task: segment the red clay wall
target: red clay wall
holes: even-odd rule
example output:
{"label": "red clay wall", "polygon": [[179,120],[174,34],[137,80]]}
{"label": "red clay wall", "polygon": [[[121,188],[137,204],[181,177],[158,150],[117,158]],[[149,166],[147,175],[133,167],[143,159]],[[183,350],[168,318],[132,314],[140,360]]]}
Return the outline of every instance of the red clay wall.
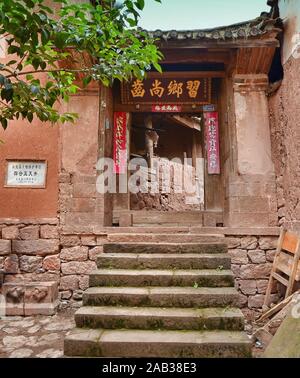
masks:
{"label": "red clay wall", "polygon": [[[5,141],[0,146],[0,218],[47,218],[56,217],[57,213],[58,199],[58,166],[59,162],[58,141],[58,127],[44,124],[36,120],[32,124],[22,121],[15,121],[10,123],[8,127],[5,131],[0,127],[0,140]],[[5,188],[6,164],[6,159],[43,160],[47,160],[48,168],[46,182],[46,188],[42,189],[16,188]]]}
{"label": "red clay wall", "polygon": [[291,57],[284,66],[284,79],[282,85],[276,94],[271,97],[269,102],[272,139],[272,151],[275,167],[277,179],[277,188],[279,219],[279,224],[295,230],[300,230],[300,116],[300,83],[299,79],[300,75],[300,61]]}

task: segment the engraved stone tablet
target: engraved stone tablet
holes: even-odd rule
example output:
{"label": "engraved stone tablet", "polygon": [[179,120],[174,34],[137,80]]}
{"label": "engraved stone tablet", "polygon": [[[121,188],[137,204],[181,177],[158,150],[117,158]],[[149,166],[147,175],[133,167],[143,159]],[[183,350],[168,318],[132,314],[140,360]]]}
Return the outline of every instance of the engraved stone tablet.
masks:
{"label": "engraved stone tablet", "polygon": [[23,161],[7,161],[7,173],[5,186],[10,187],[30,187],[45,188],[46,184],[47,163],[44,161]]}

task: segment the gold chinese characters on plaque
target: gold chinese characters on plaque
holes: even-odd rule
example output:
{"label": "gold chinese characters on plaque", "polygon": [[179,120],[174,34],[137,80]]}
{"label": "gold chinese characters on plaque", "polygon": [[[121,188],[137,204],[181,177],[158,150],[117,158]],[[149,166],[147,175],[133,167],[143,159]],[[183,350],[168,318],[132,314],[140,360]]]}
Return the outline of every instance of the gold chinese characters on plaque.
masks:
{"label": "gold chinese characters on plaque", "polygon": [[121,96],[122,104],[148,104],[148,105],[157,103],[162,104],[187,104],[205,105],[211,103],[211,78],[188,78],[184,79],[180,78],[172,78],[161,77],[157,78],[148,78],[144,80],[135,79],[128,83],[121,83]]}

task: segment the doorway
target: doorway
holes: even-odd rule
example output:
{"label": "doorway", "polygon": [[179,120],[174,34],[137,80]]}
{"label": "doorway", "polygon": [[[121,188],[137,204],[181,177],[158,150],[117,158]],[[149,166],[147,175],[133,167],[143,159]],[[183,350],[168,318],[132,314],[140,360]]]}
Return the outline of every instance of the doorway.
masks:
{"label": "doorway", "polygon": [[130,193],[130,210],[137,211],[181,212],[188,211],[204,211],[204,158],[203,123],[202,114],[166,113],[168,114],[133,113],[131,118],[130,153],[130,159],[142,159],[148,163],[139,168],[140,181],[144,182],[138,193]]}

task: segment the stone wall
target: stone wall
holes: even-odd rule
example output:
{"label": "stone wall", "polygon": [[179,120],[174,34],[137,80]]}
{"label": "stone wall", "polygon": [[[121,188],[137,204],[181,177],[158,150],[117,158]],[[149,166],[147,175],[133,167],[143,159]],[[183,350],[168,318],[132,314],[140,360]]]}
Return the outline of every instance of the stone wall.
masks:
{"label": "stone wall", "polygon": [[[57,282],[59,286],[60,308],[73,307],[80,307],[83,291],[89,287],[89,275],[96,267],[96,259],[103,251],[103,245],[108,242],[117,242],[119,237],[124,242],[125,235],[129,242],[131,233],[118,236],[117,229],[101,229],[86,233],[58,229],[57,219],[47,219],[38,221],[29,220],[18,224],[18,220],[4,221],[0,222],[1,235],[0,244],[0,271],[3,270],[5,274],[5,282]],[[203,228],[199,233],[224,233],[232,261],[232,268],[236,281],[236,287],[240,294],[239,304],[246,316],[252,320],[257,317],[261,310],[276,249],[279,232],[277,228],[267,229],[263,234],[263,229],[240,231],[232,229],[213,228],[207,229]],[[185,232],[181,233],[183,242],[190,239],[195,234],[187,228]],[[277,296],[275,293],[272,299],[276,300]],[[141,233],[142,242],[144,237]]]}
{"label": "stone wall", "polygon": [[275,166],[277,190],[277,204],[279,220],[279,225],[298,231],[300,230],[300,148],[300,120],[299,115],[300,109],[299,105],[300,89],[300,68],[299,59],[297,60],[291,56],[284,67],[284,79],[280,88],[276,93],[271,96],[269,100],[272,141],[272,153]]}
{"label": "stone wall", "polygon": [[58,219],[50,219],[28,220],[22,220],[21,224],[19,220],[2,220],[0,224],[0,270],[3,270],[5,274],[5,282],[16,281],[22,281],[26,282],[35,281],[59,281],[60,273],[60,257],[59,259],[60,246],[58,228]]}
{"label": "stone wall", "polygon": [[107,234],[62,234],[61,239],[61,252],[60,256],[61,262],[61,276],[59,288],[60,292],[61,306],[66,307],[71,306],[75,307],[80,306],[82,297],[83,291],[89,287],[89,273],[96,269],[96,259],[103,251],[103,245],[107,239]]}
{"label": "stone wall", "polygon": [[204,210],[204,174],[202,166],[199,169],[197,177],[196,168],[190,165],[184,165],[178,162],[172,162],[167,159],[157,158],[153,158],[152,168],[140,168],[139,174],[143,183],[147,183],[146,192],[148,187],[151,187],[151,183],[156,183],[158,193],[143,193],[143,190],[137,193],[130,193],[130,205],[131,210],[146,210],[169,211],[183,211]]}
{"label": "stone wall", "polygon": [[[228,235],[226,238],[228,245],[229,251],[232,261],[232,270],[234,274],[236,287],[239,291],[240,299],[239,304],[248,319],[253,320],[261,313],[268,282],[277,246],[278,236],[236,236]],[[277,298],[277,288],[274,286],[274,295],[271,297],[275,302]]]}

